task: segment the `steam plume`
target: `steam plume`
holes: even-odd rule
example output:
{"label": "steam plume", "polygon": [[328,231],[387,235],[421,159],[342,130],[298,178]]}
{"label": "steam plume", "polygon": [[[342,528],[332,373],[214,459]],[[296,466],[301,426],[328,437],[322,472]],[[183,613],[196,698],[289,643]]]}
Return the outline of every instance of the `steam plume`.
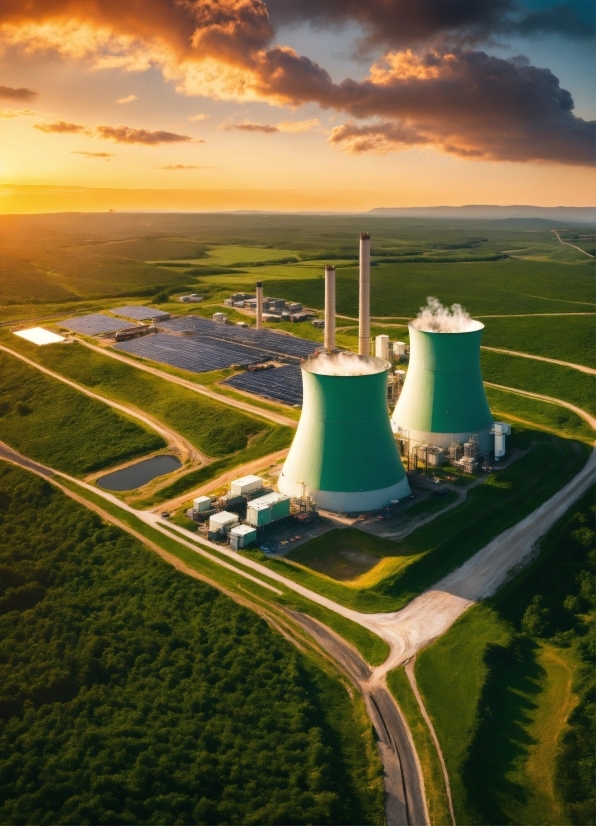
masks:
{"label": "steam plume", "polygon": [[455,303],[449,308],[442,305],[437,297],[428,296],[426,307],[422,307],[417,319],[413,322],[413,326],[420,331],[449,333],[477,331],[482,326],[479,322],[472,319],[467,311],[459,303]]}
{"label": "steam plume", "polygon": [[338,354],[334,355],[323,355],[311,361],[306,363],[311,372],[319,375],[338,376],[356,376],[373,374],[380,372],[379,368],[372,359],[363,358],[350,354]]}

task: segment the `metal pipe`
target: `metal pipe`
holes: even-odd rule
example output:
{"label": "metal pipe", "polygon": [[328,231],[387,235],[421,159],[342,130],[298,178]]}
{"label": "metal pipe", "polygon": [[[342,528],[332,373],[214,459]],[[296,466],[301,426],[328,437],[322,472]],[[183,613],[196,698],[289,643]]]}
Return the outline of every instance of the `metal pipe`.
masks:
{"label": "metal pipe", "polygon": [[327,352],[335,351],[335,267],[328,264],[325,268],[325,318],[324,341],[324,347]]}
{"label": "metal pipe", "polygon": [[360,237],[359,268],[359,328],[358,351],[359,355],[370,356],[370,233],[361,233]]}
{"label": "metal pipe", "polygon": [[256,285],[256,329],[261,331],[262,327],[263,303],[263,289],[262,282],[258,281]]}

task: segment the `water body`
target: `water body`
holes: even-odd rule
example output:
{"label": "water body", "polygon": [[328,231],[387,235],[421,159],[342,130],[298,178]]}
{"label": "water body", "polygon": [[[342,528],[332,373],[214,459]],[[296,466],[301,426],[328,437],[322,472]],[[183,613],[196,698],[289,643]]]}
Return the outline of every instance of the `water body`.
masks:
{"label": "water body", "polygon": [[111,491],[122,491],[133,490],[146,484],[155,478],[164,475],[180,468],[182,464],[176,457],[168,455],[161,455],[142,460],[121,470],[105,475],[97,480],[98,486]]}

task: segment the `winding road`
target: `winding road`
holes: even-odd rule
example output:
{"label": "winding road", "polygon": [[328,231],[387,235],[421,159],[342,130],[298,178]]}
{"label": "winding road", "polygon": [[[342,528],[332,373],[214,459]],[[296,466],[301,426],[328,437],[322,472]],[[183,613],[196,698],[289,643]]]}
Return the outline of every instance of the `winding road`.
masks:
{"label": "winding road", "polygon": [[545,362],[562,366],[580,371],[592,375],[596,375],[596,369],[587,366],[542,356],[501,348],[482,345],[480,349],[495,352]]}

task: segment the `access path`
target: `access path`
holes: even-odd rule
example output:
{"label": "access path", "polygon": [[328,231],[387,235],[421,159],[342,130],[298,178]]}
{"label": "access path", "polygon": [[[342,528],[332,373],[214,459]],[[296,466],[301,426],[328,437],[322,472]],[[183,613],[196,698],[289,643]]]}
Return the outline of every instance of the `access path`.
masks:
{"label": "access path", "polygon": [[574,369],[592,375],[596,375],[596,369],[583,365],[528,353],[501,348],[482,345],[481,349],[494,352],[530,359],[558,365]]}

